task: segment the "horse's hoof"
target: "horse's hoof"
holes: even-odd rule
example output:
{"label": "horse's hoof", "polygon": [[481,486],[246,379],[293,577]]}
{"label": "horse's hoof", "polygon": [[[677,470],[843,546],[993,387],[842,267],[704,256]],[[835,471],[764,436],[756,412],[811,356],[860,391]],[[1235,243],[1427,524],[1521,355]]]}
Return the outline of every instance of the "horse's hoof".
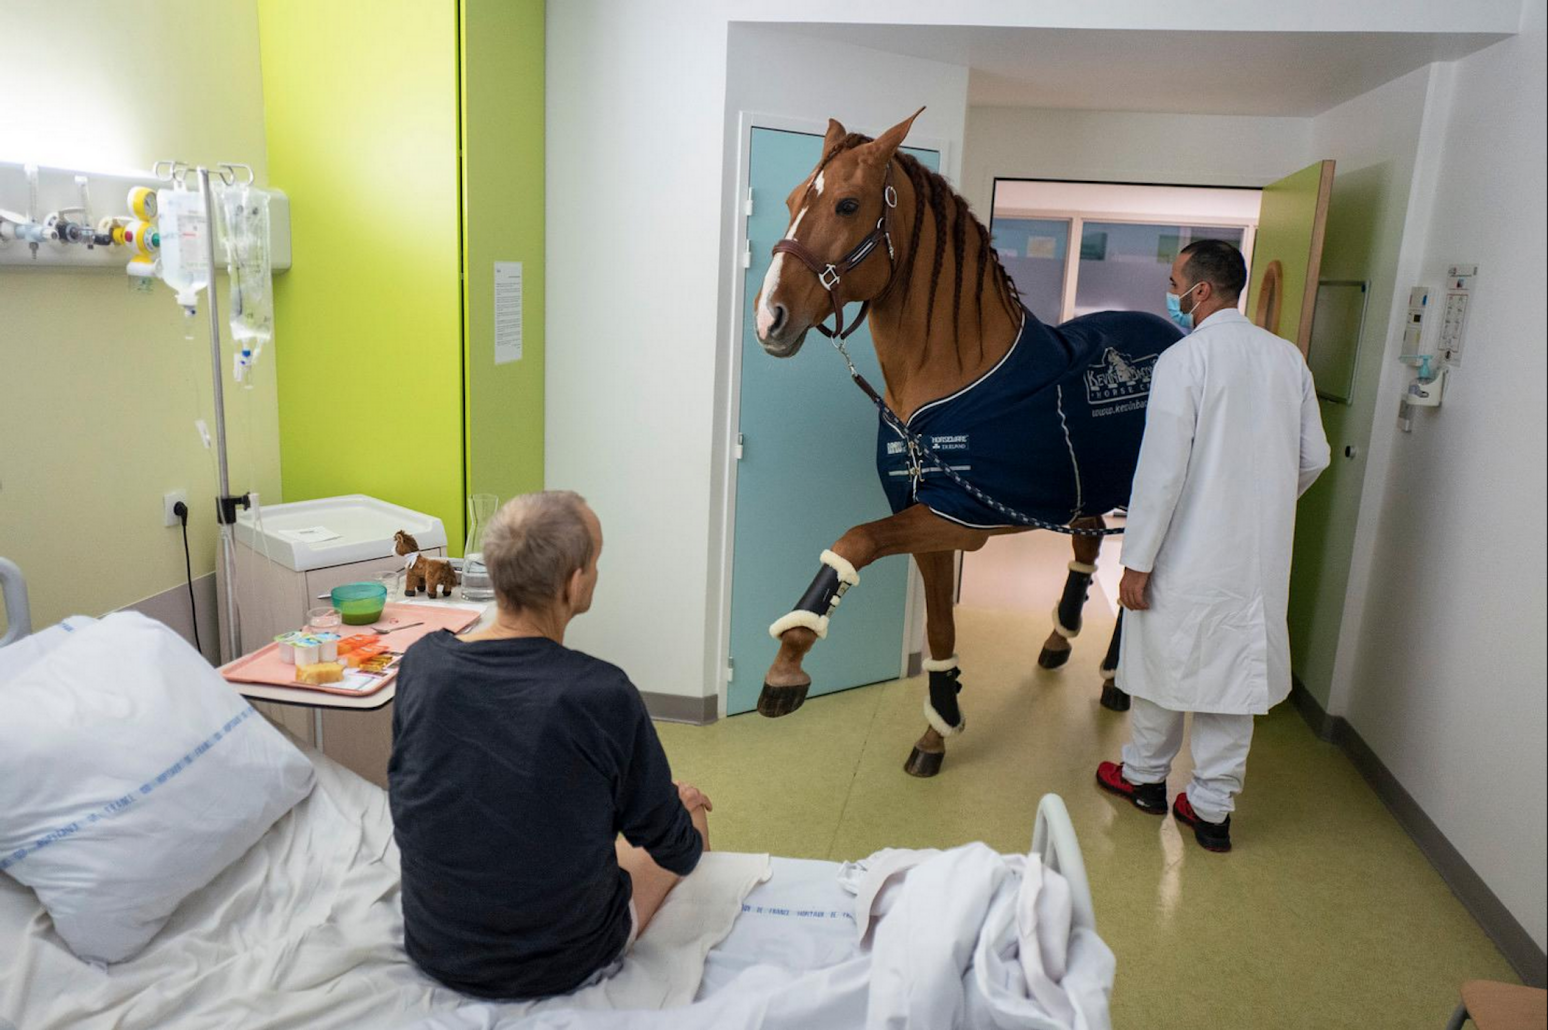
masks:
{"label": "horse's hoof", "polygon": [[1130,695],[1116,686],[1110,679],[1103,686],[1100,699],[1100,704],[1107,709],[1117,712],[1129,711],[1131,704]]}
{"label": "horse's hoof", "polygon": [[1044,669],[1056,669],[1067,663],[1072,652],[1072,647],[1059,650],[1044,647],[1038,658],[1038,665]]}
{"label": "horse's hoof", "polygon": [[757,706],[757,711],[767,717],[776,718],[790,714],[800,708],[806,699],[810,684],[786,686],[776,686],[764,683]]}
{"label": "horse's hoof", "polygon": [[924,751],[915,746],[904,766],[904,771],[910,775],[920,778],[928,778],[937,775],[941,768],[944,758],[944,752],[932,752]]}

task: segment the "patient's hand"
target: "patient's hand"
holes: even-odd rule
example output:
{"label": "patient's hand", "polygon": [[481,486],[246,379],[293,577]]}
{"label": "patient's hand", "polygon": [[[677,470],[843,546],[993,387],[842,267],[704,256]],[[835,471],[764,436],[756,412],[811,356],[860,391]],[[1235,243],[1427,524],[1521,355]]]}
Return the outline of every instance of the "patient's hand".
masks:
{"label": "patient's hand", "polygon": [[674,785],[678,788],[680,800],[690,814],[702,809],[707,812],[713,811],[713,805],[710,799],[697,788],[689,784],[675,781]]}

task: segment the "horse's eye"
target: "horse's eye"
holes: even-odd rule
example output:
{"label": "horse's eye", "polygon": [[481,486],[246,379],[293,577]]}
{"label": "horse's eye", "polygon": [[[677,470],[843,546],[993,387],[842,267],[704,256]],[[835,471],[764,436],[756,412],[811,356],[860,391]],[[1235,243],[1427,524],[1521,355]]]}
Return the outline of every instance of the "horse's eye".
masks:
{"label": "horse's eye", "polygon": [[856,200],[849,197],[838,202],[836,206],[837,213],[844,216],[852,215],[859,211],[860,203]]}

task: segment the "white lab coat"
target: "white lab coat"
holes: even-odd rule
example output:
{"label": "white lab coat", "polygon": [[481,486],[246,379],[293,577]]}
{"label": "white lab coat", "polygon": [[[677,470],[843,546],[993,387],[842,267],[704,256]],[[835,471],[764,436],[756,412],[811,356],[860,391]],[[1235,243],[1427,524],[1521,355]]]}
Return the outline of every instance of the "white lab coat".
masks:
{"label": "white lab coat", "polygon": [[1170,710],[1260,715],[1285,698],[1291,690],[1287,606],[1296,502],[1330,460],[1310,370],[1294,345],[1257,327],[1233,308],[1211,314],[1190,335],[1164,352],[1155,364],[1142,446],[1133,484],[1122,553],[1123,567],[1150,574],[1147,610],[1124,613],[1117,683],[1123,690]]}

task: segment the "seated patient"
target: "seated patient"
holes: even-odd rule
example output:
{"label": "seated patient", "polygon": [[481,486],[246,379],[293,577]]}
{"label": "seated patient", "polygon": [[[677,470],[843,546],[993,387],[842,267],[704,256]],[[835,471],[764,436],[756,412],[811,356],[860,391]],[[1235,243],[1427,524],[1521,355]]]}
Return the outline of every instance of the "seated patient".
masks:
{"label": "seated patient", "polygon": [[390,804],[402,861],[402,896],[406,952],[428,975],[461,992],[491,998],[529,998],[564,993],[610,976],[680,878],[694,869],[707,845],[708,799],[691,786],[673,784],[669,765],[639,693],[621,669],[563,645],[566,625],[590,607],[603,543],[599,519],[576,493],[546,492],[519,496],[498,510],[486,533],[483,554],[497,597],[497,621],[460,637],[443,630],[414,643],[402,660],[393,718],[394,743],[389,769]]}

